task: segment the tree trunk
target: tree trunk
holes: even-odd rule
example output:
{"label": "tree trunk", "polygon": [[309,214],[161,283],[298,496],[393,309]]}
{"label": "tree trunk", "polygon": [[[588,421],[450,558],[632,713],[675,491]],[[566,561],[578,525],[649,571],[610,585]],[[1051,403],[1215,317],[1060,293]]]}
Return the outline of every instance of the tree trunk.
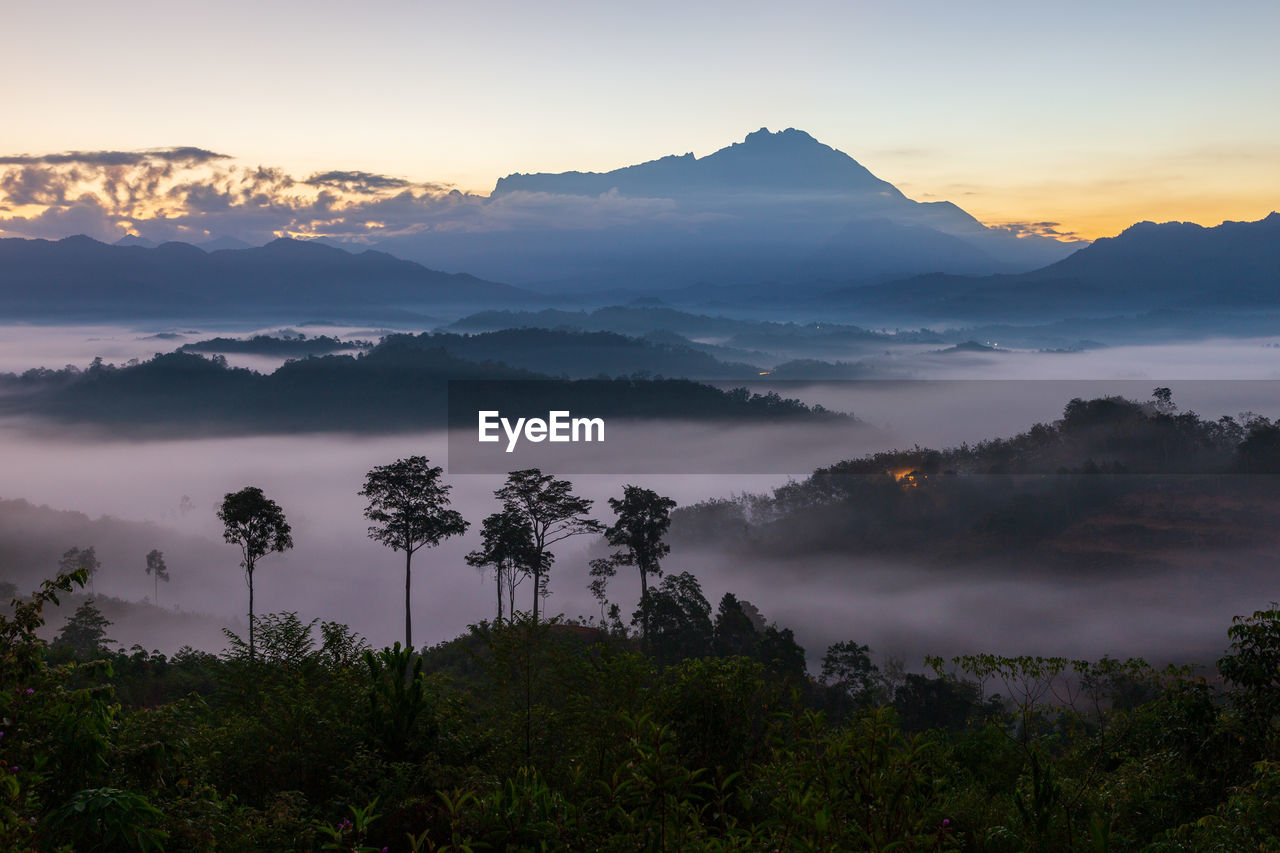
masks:
{"label": "tree trunk", "polygon": [[642,567],[640,571],[641,576],[642,590],[641,602],[642,628],[644,639],[645,648],[648,653],[652,655],[652,645],[650,640],[649,619],[649,598],[647,590],[647,573]]}
{"label": "tree trunk", "polygon": [[502,622],[503,610],[502,585],[502,569],[500,563],[495,569],[495,579],[497,598],[497,617],[495,626],[500,626]]}
{"label": "tree trunk", "polygon": [[412,551],[406,548],[405,604],[405,650],[413,650],[412,639],[411,614],[410,592],[411,584],[411,565]]}
{"label": "tree trunk", "polygon": [[534,626],[524,626],[526,640],[525,649],[525,738],[526,766],[532,766],[532,662],[533,649],[532,645],[536,638],[533,634],[536,630],[536,616]]}
{"label": "tree trunk", "polygon": [[250,658],[251,662],[256,660],[255,633],[254,604],[253,571],[252,564],[247,569],[249,588],[249,640]]}
{"label": "tree trunk", "polygon": [[533,574],[534,583],[533,602],[533,624],[536,625],[538,621],[539,608],[540,586],[541,573],[536,568]]}

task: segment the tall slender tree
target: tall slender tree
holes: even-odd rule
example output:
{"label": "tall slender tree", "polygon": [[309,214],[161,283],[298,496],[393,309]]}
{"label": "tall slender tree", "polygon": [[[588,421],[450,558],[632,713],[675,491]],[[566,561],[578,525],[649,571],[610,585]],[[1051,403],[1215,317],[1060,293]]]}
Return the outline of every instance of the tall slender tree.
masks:
{"label": "tall slender tree", "polygon": [[368,471],[364,488],[358,493],[370,501],[363,514],[375,524],[368,529],[369,537],[405,555],[405,648],[412,651],[411,582],[411,564],[414,553],[425,546],[435,546],[445,538],[465,533],[469,525],[458,512],[449,508],[449,493],[452,487],[441,482],[442,468],[430,465],[428,458],[414,455]]}
{"label": "tall slender tree", "polygon": [[280,506],[266,497],[260,488],[250,486],[233,493],[227,493],[216,515],[224,523],[224,539],[229,543],[239,545],[249,590],[249,638],[250,660],[256,660],[254,601],[254,571],[258,560],[270,552],[281,552],[293,547],[291,529]]}
{"label": "tall slender tree", "polygon": [[170,578],[162,552],[157,549],[153,549],[146,556],[146,573],[153,577],[154,589],[154,601],[158,606],[158,584],[161,579],[168,583]]}
{"label": "tall slender tree", "polygon": [[664,538],[671,523],[670,513],[677,503],[649,489],[626,484],[621,499],[610,498],[609,503],[617,518],[604,532],[607,541],[618,549],[608,559],[592,561],[592,573],[603,584],[606,578],[613,575],[616,566],[635,566],[639,571],[641,583],[640,611],[642,632],[647,645],[649,641],[651,611],[648,582],[649,576],[661,577],[661,559],[671,551]]}
{"label": "tall slender tree", "polygon": [[539,557],[534,544],[532,527],[524,517],[508,506],[501,511],[488,516],[481,524],[482,548],[466,555],[467,563],[481,569],[490,568],[494,569],[497,595],[497,625],[503,621],[505,592],[508,616],[514,616],[514,595],[516,586],[531,573],[533,564]]}
{"label": "tall slender tree", "polygon": [[505,507],[529,525],[532,532],[534,561],[530,569],[534,581],[533,622],[538,623],[539,599],[547,593],[547,578],[554,558],[549,546],[572,536],[602,532],[604,526],[586,515],[594,501],[572,494],[573,484],[566,480],[559,480],[534,468],[510,472],[505,485],[494,493]]}

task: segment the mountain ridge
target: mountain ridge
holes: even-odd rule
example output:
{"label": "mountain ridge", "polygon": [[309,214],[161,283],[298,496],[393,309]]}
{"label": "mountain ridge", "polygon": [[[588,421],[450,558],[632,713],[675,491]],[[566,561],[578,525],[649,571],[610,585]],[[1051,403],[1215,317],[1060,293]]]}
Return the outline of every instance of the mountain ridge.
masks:
{"label": "mountain ridge", "polygon": [[1280,213],[1274,212],[1253,222],[1231,221],[1208,227],[1186,222],[1137,222],[1114,237],[1100,239],[1066,258],[1036,270],[1014,275],[968,276],[929,274],[863,288],[842,288],[829,292],[822,301],[850,309],[878,310],[928,319],[951,318],[1043,319],[1067,314],[1102,315],[1176,308],[1227,308],[1251,305],[1280,307]]}
{"label": "mountain ridge", "polygon": [[817,282],[869,284],[929,272],[979,274],[1028,271],[1059,259],[1080,246],[1038,236],[1023,237],[986,226],[951,201],[915,201],[845,153],[794,127],[775,132],[763,128],[706,156],[669,155],[605,172],[513,173],[498,180],[483,209],[494,213],[498,228],[464,230],[428,230],[389,238],[381,244],[396,254],[548,292],[568,294],[589,293],[608,286],[636,291],[675,290],[696,285],[748,287],[771,281],[818,290]]}
{"label": "mountain ridge", "polygon": [[693,154],[671,155],[606,172],[516,173],[498,179],[491,198],[514,192],[564,192],[559,188],[566,180],[584,195],[597,195],[615,188],[624,193],[658,190],[683,195],[713,187],[721,191],[772,189],[878,192],[897,198],[906,198],[894,185],[877,177],[849,155],[823,143],[806,132],[791,127],[773,134],[765,127],[700,159]]}
{"label": "mountain ridge", "polygon": [[333,311],[352,317],[375,316],[441,305],[484,305],[538,302],[535,293],[462,273],[444,273],[372,248],[354,252],[317,242],[280,238],[260,247],[207,251],[189,243],[169,242],[153,247],[108,245],[81,234],[59,240],[0,238],[0,311],[15,319],[148,316],[197,317]]}

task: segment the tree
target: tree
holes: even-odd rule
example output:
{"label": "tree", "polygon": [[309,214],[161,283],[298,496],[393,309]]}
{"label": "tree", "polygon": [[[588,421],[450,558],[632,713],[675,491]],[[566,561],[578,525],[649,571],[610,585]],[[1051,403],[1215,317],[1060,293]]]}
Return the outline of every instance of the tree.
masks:
{"label": "tree", "polygon": [[105,644],[113,641],[106,636],[106,630],[112,623],[104,617],[91,598],[87,599],[74,612],[55,639],[55,644],[67,646],[73,650],[78,657],[86,658],[105,651]]}
{"label": "tree", "polygon": [[775,673],[794,679],[804,679],[806,675],[806,664],[805,651],[796,641],[792,629],[779,627],[774,624],[766,627],[760,634],[757,656],[758,660]]}
{"label": "tree", "polygon": [[687,572],[666,576],[651,594],[652,653],[660,664],[670,665],[686,659],[708,656],[712,652],[713,632],[711,609],[695,576]]}
{"label": "tree", "polygon": [[170,579],[165,561],[162,552],[155,548],[146,555],[146,574],[153,577],[153,581],[155,588],[155,598],[153,599],[158,605],[158,582],[162,580],[168,583]]}
{"label": "tree", "polygon": [[533,564],[539,557],[534,544],[532,527],[522,515],[509,507],[491,515],[483,521],[481,530],[482,546],[480,550],[470,552],[465,559],[469,564],[478,568],[493,567],[497,591],[497,624],[503,621],[503,598],[505,589],[508,614],[514,616],[514,595],[516,586],[531,573]]}
{"label": "tree", "polygon": [[375,524],[368,529],[369,537],[405,555],[405,648],[412,651],[411,584],[411,562],[414,553],[423,547],[434,547],[444,538],[465,533],[469,525],[458,512],[449,508],[449,493],[452,487],[439,482],[444,469],[430,464],[426,457],[414,456],[370,469],[360,494],[370,501],[363,514]]}
{"label": "tree", "polygon": [[554,558],[549,550],[550,546],[572,536],[600,532],[604,525],[586,516],[594,501],[572,494],[572,483],[566,480],[557,480],[535,468],[510,472],[506,484],[494,493],[505,507],[528,524],[532,532],[535,558],[530,568],[534,581],[533,622],[537,623],[539,598],[546,594],[547,576]]}
{"label": "tree", "polygon": [[254,604],[253,576],[257,561],[271,551],[282,552],[293,547],[291,529],[280,506],[266,497],[260,488],[248,486],[235,493],[227,493],[216,515],[224,524],[224,539],[229,543],[239,545],[249,590],[249,652],[251,661],[255,659]]}
{"label": "tree", "polygon": [[610,498],[609,503],[617,517],[616,522],[605,530],[606,541],[620,549],[606,559],[592,561],[592,574],[603,582],[614,574],[616,566],[634,566],[639,570],[641,582],[640,612],[642,633],[648,645],[650,632],[650,608],[648,584],[648,575],[661,576],[660,560],[670,552],[670,546],[663,540],[671,522],[670,513],[677,503],[649,489],[630,485],[625,485],[622,499]]}
{"label": "tree", "polygon": [[102,565],[96,556],[94,546],[83,549],[73,547],[63,554],[59,561],[58,568],[60,574],[69,574],[81,570],[85,572],[90,590],[90,595],[95,595],[93,580]]}
{"label": "tree", "polygon": [[820,681],[823,685],[833,687],[850,697],[856,703],[863,706],[869,705],[875,698],[875,693],[879,685],[879,669],[870,659],[870,647],[851,641],[842,641],[829,646],[822,660]]}
{"label": "tree", "polygon": [[1250,617],[1237,617],[1228,632],[1231,643],[1230,652],[1218,661],[1218,670],[1226,681],[1232,685],[1231,699],[1258,732],[1272,730],[1280,713],[1280,608],[1273,608],[1257,611]]}
{"label": "tree", "polygon": [[714,651],[717,656],[726,657],[737,656],[754,657],[759,640],[757,629],[743,606],[733,593],[725,593],[719,604],[714,624]]}

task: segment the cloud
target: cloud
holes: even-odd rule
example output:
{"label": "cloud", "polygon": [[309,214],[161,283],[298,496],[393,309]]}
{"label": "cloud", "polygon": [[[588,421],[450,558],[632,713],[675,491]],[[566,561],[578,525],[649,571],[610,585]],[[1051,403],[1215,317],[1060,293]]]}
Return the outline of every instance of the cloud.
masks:
{"label": "cloud", "polygon": [[[223,154],[187,147],[130,152],[106,151],[0,157],[0,209],[0,236],[58,237],[81,232],[108,242],[132,234],[159,242],[174,240],[200,242],[227,235],[256,245],[283,236],[369,243],[436,232],[524,232],[535,243],[553,231],[602,231],[643,225],[650,235],[669,229],[707,234],[763,233],[782,217],[798,232],[810,221],[820,229],[858,215],[876,214],[879,199],[818,192],[707,195],[689,199],[631,196],[612,190],[594,195],[571,195],[513,190],[494,197],[463,193],[448,185],[356,170],[329,170],[298,177],[280,168],[244,165]],[[1015,234],[1072,238],[1054,223],[1008,223],[998,227]]]}
{"label": "cloud", "polygon": [[497,231],[523,229],[600,229],[640,222],[698,220],[697,215],[680,213],[671,199],[626,197],[614,191],[595,196],[568,196],[516,191],[495,199],[461,192],[447,185],[361,171],[331,170],[297,178],[282,169],[238,164],[224,155],[197,148],[173,148],[134,152],[106,151],[0,157],[0,207],[0,233],[32,237],[53,237],[82,232],[107,241],[135,233],[156,241],[177,240],[199,241],[223,235],[259,243],[284,235],[367,242],[428,231]]}
{"label": "cloud", "polygon": [[0,236],[11,236],[5,231],[31,238],[57,239],[75,234],[83,234],[104,241],[117,239],[123,234],[115,219],[94,198],[85,198],[63,205],[51,206],[32,216],[0,216]]}
{"label": "cloud", "polygon": [[376,194],[394,190],[400,190],[416,188],[436,192],[447,192],[451,187],[445,184],[417,183],[401,178],[360,171],[329,171],[315,174],[306,179],[304,183],[313,186],[333,188],[348,193]]}
{"label": "cloud", "polygon": [[1060,222],[1006,222],[1002,223],[987,223],[987,227],[995,230],[1007,232],[1019,237],[1033,236],[1046,237],[1061,241],[1081,241],[1086,239],[1074,231],[1063,230]]}
{"label": "cloud", "polygon": [[133,151],[78,151],[39,155],[24,155],[0,156],[0,166],[55,166],[78,165],[97,167],[137,166],[147,163],[170,163],[187,167],[210,162],[230,159],[229,155],[221,154],[195,147],[173,147]]}

